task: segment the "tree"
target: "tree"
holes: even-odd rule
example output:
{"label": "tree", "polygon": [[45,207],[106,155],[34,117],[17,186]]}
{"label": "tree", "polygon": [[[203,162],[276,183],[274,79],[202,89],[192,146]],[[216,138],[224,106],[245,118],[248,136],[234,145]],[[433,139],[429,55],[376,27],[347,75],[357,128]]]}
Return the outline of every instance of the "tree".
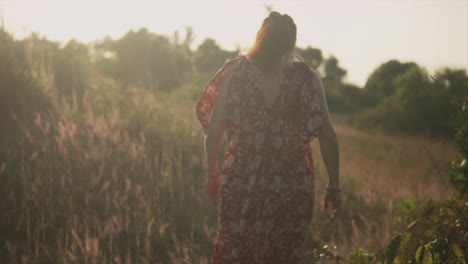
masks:
{"label": "tree", "polygon": [[73,93],[80,98],[84,95],[84,91],[88,88],[89,82],[90,68],[89,51],[87,46],[74,40],[71,40],[66,44],[64,48],[59,51],[55,58],[54,77],[55,75],[55,84],[59,92],[67,96],[71,96]]}
{"label": "tree", "polygon": [[431,79],[429,75],[422,69],[415,64],[393,80],[393,87],[394,91],[392,95],[382,99],[381,103],[366,111],[358,117],[358,123],[364,126],[371,127],[378,127],[393,130],[400,130],[417,133],[426,133],[449,136],[453,134],[454,129],[450,117],[454,115],[456,109],[452,102],[457,99],[468,96],[468,77],[464,70],[452,70],[446,69],[436,73],[437,78]]}
{"label": "tree", "polygon": [[347,71],[339,66],[339,62],[337,58],[332,55],[325,61],[325,80],[330,81],[341,83],[343,79],[346,75]]}
{"label": "tree", "polygon": [[98,42],[93,46],[94,58],[94,65],[98,73],[102,74],[104,76],[112,78],[117,78],[117,58],[115,50],[115,41],[107,35],[102,41]]}
{"label": "tree", "polygon": [[[336,112],[346,112],[346,113],[358,111],[365,105],[363,95],[361,89],[353,85],[344,83],[343,79],[348,72],[340,66],[337,58],[332,55],[327,60],[326,58],[324,66],[325,76],[323,81],[327,96],[327,101],[330,106],[330,110]],[[310,53],[315,54],[315,63],[318,64],[319,55],[317,51],[312,51],[311,49]]]}
{"label": "tree", "polygon": [[314,69],[318,69],[321,64],[322,64],[323,60],[322,52],[320,49],[314,48],[310,46],[308,46],[304,49],[298,48],[295,49],[308,65]]}
{"label": "tree", "polygon": [[372,98],[372,103],[373,105],[377,104],[394,93],[396,89],[395,84],[395,80],[402,74],[412,67],[417,66],[415,63],[411,62],[405,63],[401,63],[396,60],[391,60],[379,66],[369,77],[364,87],[365,94],[370,98]]}
{"label": "tree", "polygon": [[180,44],[176,33],[172,43],[167,37],[151,33],[146,28],[142,28],[136,32],[132,31],[127,32],[123,37],[115,41],[109,38],[105,39],[96,45],[97,55],[97,68],[106,75],[122,81],[125,87],[132,85],[154,90],[169,90],[179,85],[184,81],[187,74],[192,71],[192,66],[189,47],[192,40],[192,30],[188,28],[184,42]]}
{"label": "tree", "polygon": [[[15,41],[10,34],[1,29],[0,30],[0,121],[3,129],[0,129],[0,160],[11,160],[17,158],[15,153],[18,148],[18,139],[22,137],[25,128],[31,129],[34,125],[33,121],[36,113],[42,111],[46,112],[52,110],[50,99],[45,93],[43,88],[38,79],[41,65],[44,65],[39,60],[40,51],[46,46],[46,40],[37,38],[36,34],[30,38],[20,41]],[[31,57],[37,58],[33,64],[29,64]],[[13,187],[7,182],[3,182],[3,186]],[[45,45],[33,45],[38,41]]]}
{"label": "tree", "polygon": [[200,44],[195,54],[194,63],[196,68],[199,72],[206,73],[210,73],[214,72],[222,66],[226,60],[235,56],[239,52],[237,51],[232,52],[226,51],[221,49],[214,39],[207,38]]}

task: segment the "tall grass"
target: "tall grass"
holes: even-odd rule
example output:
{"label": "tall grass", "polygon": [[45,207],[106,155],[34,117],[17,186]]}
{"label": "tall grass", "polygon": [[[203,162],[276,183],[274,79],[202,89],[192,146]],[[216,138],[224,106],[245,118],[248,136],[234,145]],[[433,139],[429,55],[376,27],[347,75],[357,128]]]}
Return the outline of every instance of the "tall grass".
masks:
{"label": "tall grass", "polygon": [[1,179],[9,179],[10,184],[6,194],[1,219],[3,250],[1,255],[3,261],[32,263],[43,262],[78,263],[185,263],[206,262],[211,249],[211,242],[216,227],[215,210],[201,190],[203,189],[201,131],[196,131],[184,125],[167,105],[163,105],[147,94],[129,93],[114,101],[114,105],[104,102],[106,98],[97,94],[87,96],[81,101],[64,99],[57,103],[57,114],[36,113],[34,125],[38,128],[32,131],[24,128],[18,148],[10,151],[9,159],[1,161]]}
{"label": "tall grass", "polygon": [[[317,190],[315,216],[312,221],[308,242],[310,248],[316,248],[320,246],[328,247],[327,251],[336,255],[345,256],[359,248],[365,248],[377,253],[381,260],[387,246],[395,232],[404,228],[406,224],[413,220],[420,206],[429,199],[438,200],[449,198],[453,191],[449,181],[447,166],[450,161],[461,156],[452,143],[448,139],[400,134],[378,134],[357,129],[347,125],[346,116],[334,116],[334,124],[339,139],[340,151],[340,174],[343,187],[343,210],[340,218],[330,222],[326,220],[330,217],[322,210],[324,192],[327,181],[326,170],[321,158],[318,142],[314,142]],[[320,260],[325,261],[326,253]]]}
{"label": "tall grass", "polygon": [[[210,201],[204,192],[204,160],[201,129],[193,113],[194,103],[190,100],[154,96],[137,89],[117,90],[112,82],[96,80],[97,90],[91,91],[81,99],[75,97],[56,99],[54,112],[38,112],[34,119],[34,129],[24,125],[16,148],[8,150],[8,159],[0,161],[0,178],[9,185],[2,197],[0,223],[2,248],[0,252],[0,262],[21,263],[208,263],[212,253],[212,244],[217,228],[217,203]],[[334,253],[346,258],[349,252],[360,246],[382,252],[395,229],[405,216],[404,206],[417,206],[418,201],[429,198],[438,199],[444,198],[450,190],[442,168],[446,161],[458,155],[449,142],[408,136],[376,135],[351,128],[338,121],[337,126],[341,151],[341,175],[343,183],[344,210],[340,219],[332,222],[326,222],[328,216],[321,208],[326,176],[316,142],[317,188],[315,215],[311,224],[307,243],[311,250],[304,262],[319,258],[324,263],[326,258],[311,254],[318,246],[327,244]]]}

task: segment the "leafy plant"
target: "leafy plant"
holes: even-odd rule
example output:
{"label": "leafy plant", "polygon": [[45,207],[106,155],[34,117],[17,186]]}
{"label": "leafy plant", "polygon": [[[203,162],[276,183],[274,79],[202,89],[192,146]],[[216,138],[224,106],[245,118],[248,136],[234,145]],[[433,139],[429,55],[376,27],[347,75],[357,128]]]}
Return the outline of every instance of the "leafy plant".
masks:
{"label": "leafy plant", "polygon": [[390,243],[387,248],[385,259],[385,263],[403,262],[420,263],[466,263],[466,258],[468,255],[468,204],[467,197],[468,169],[466,163],[466,159],[468,156],[468,111],[466,107],[466,98],[458,102],[459,109],[457,113],[455,126],[456,130],[456,140],[461,151],[465,158],[461,161],[453,161],[450,167],[450,176],[451,182],[456,190],[455,195],[447,201],[443,202],[427,202],[424,209],[418,219],[409,225],[405,231],[397,234]]}

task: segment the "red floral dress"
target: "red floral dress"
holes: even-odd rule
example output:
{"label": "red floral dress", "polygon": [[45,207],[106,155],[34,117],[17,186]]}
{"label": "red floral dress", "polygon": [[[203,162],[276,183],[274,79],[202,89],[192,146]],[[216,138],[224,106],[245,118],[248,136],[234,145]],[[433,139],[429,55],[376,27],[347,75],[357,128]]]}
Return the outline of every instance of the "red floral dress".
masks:
{"label": "red floral dress", "polygon": [[218,228],[214,248],[213,263],[225,264],[230,263],[242,264],[259,263],[298,263],[304,252],[303,243],[308,225],[313,212],[314,194],[314,168],[311,148],[309,143],[318,135],[323,122],[323,118],[318,89],[314,84],[315,76],[306,64],[295,62],[282,72],[280,92],[271,107],[266,106],[263,94],[259,87],[258,73],[246,56],[240,56],[225,63],[205,89],[197,106],[197,115],[205,131],[209,125],[212,113],[225,75],[228,71],[232,71],[232,78],[228,90],[225,121],[229,145],[224,157],[224,164],[221,175],[221,192],[219,205]]}

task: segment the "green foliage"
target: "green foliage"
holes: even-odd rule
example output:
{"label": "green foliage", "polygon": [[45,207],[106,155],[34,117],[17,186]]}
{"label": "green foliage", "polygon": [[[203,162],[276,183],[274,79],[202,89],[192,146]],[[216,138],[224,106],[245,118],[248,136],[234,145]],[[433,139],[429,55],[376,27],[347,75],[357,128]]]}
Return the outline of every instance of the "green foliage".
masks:
{"label": "green foliage", "polygon": [[[5,159],[10,154],[7,149],[15,149],[18,138],[21,129],[25,127],[30,128],[35,116],[36,112],[42,111],[46,112],[51,110],[51,103],[42,86],[38,78],[41,73],[35,66],[29,62],[30,58],[35,56],[39,53],[35,44],[39,41],[33,42],[27,40],[19,41],[15,41],[6,31],[0,30],[0,67],[0,120],[2,124],[2,128],[0,131],[0,159]],[[37,40],[37,37],[33,35],[32,38]]]}
{"label": "green foliage", "polygon": [[363,89],[365,94],[369,99],[369,103],[372,105],[376,105],[395,93],[396,89],[395,80],[402,74],[412,67],[417,66],[415,63],[401,63],[395,60],[390,60],[377,68],[369,77]]}
{"label": "green foliage", "polygon": [[[380,104],[363,112],[355,118],[355,123],[359,126],[394,131],[403,131],[415,133],[429,133],[433,135],[440,135],[449,136],[453,135],[453,126],[450,117],[454,115],[455,109],[452,102],[456,98],[468,94],[468,77],[464,71],[459,71],[455,74],[448,70],[440,71],[435,75],[443,81],[443,86],[436,78],[436,82],[431,81],[428,75],[421,69],[417,66],[410,64],[402,64],[406,71],[393,78],[394,89],[391,96],[385,97]],[[377,74],[371,77],[372,83],[378,83]]]}
{"label": "green foliage", "polygon": [[457,192],[461,198],[467,199],[468,195],[468,166],[467,161],[468,160],[464,159],[461,161],[453,161],[450,166],[451,178],[450,177],[451,182],[457,191]]}
{"label": "green foliage", "polygon": [[324,68],[325,74],[325,80],[330,81],[341,82],[344,77],[346,76],[347,72],[346,70],[342,68],[338,65],[339,63],[338,59],[333,56],[330,56],[325,62]]}
{"label": "green foliage", "polygon": [[351,253],[350,258],[350,263],[355,264],[366,264],[375,263],[376,259],[376,257],[374,253],[365,251],[365,250],[359,247],[355,250],[355,251]]}
{"label": "green foliage", "polygon": [[[350,256],[360,256],[359,260],[363,263],[444,263],[465,263],[468,256],[468,209],[467,192],[468,172],[466,166],[468,135],[468,112],[466,108],[466,96],[457,99],[453,106],[456,110],[454,126],[456,141],[464,157],[461,161],[453,161],[449,167],[451,182],[455,188],[456,192],[448,201],[428,201],[419,209],[413,198],[409,197],[400,201],[396,206],[398,216],[394,219],[397,226],[408,221],[412,221],[402,232],[398,232],[388,244],[384,254],[380,260],[362,257],[362,249],[355,250]],[[417,79],[417,75],[414,70],[407,73],[398,81],[414,85],[427,81],[423,78]],[[447,76],[452,71],[444,71],[443,76]],[[419,90],[420,94],[426,92]],[[402,91],[396,91],[397,94]],[[416,100],[412,98],[408,100]]]}
{"label": "green foliage", "polygon": [[227,51],[221,49],[214,39],[210,39],[208,38],[203,41],[199,46],[195,54],[194,61],[195,68],[202,73],[214,73],[218,70],[221,65],[223,65],[226,60],[235,57],[238,53],[238,51],[231,52]]}
{"label": "green foliage", "polygon": [[330,111],[341,113],[345,113],[356,112],[362,109],[366,104],[366,99],[361,89],[353,85],[344,83],[343,79],[348,72],[340,66],[338,59],[331,55],[329,58],[325,60],[323,65],[325,76],[323,79],[324,88],[325,88],[327,102],[329,106]]}
{"label": "green foliage", "polygon": [[[385,258],[385,263],[394,263],[397,258],[399,262],[412,261],[418,263],[465,263],[463,262],[456,262],[461,259],[460,254],[462,251],[462,256],[468,253],[468,245],[466,241],[467,224],[468,218],[466,215],[467,206],[464,201],[453,199],[449,201],[436,203],[432,202],[428,203],[418,219],[409,225],[405,231],[396,235],[387,247]],[[433,262],[425,262],[424,259],[431,259]]]}
{"label": "green foliage", "polygon": [[340,83],[342,82],[330,81],[325,79],[324,84],[326,95],[327,103],[331,111],[338,113],[350,113],[357,112],[362,110],[361,102],[365,101],[365,98],[363,97],[361,89],[353,85]]}
{"label": "green foliage", "polygon": [[171,91],[182,85],[189,79],[193,79],[195,74],[214,74],[223,64],[227,59],[235,57],[239,51],[227,51],[220,48],[213,39],[205,39],[195,51],[190,50],[190,46],[193,40],[193,32],[191,28],[186,29],[185,39],[180,41],[178,31],[175,32],[173,39],[152,33],[143,28],[138,31],[130,31],[121,38],[116,40],[107,37],[95,45],[96,57],[96,68],[101,74],[114,79],[120,80],[124,87],[134,86],[141,87],[154,91]]}
{"label": "green foliage", "polygon": [[298,47],[296,48],[296,52],[298,52],[298,53],[310,67],[317,70],[322,64],[323,60],[323,57],[322,52],[320,49],[311,47],[312,46],[308,46],[304,49],[302,49]]}
{"label": "green foliage", "polygon": [[464,159],[460,161],[453,161],[450,167],[451,177],[451,181],[454,186],[458,192],[460,198],[467,200],[468,198],[468,166],[467,162],[468,156],[468,96],[459,98],[455,103],[458,108],[457,114],[455,118],[455,124],[456,130],[455,139],[459,148],[461,152],[464,156]]}
{"label": "green foliage", "polygon": [[[143,28],[136,32],[132,31],[127,32],[123,37],[115,41],[109,38],[106,38],[95,46],[97,57],[96,61],[98,70],[105,75],[122,81],[124,88],[132,85],[146,88],[150,90],[171,90],[184,82],[187,75],[192,69],[190,52],[186,46],[190,40],[186,39],[183,45],[177,43],[172,43],[167,37],[149,32],[147,29]],[[191,37],[188,32],[187,38]]]}
{"label": "green foliage", "polygon": [[420,246],[417,250],[415,255],[416,263],[420,264],[431,263],[465,263],[464,257],[461,253],[460,249],[457,244],[450,245],[446,238],[442,240],[435,239],[435,240]]}
{"label": "green foliage", "polygon": [[405,198],[398,201],[396,205],[396,209],[397,213],[394,219],[394,221],[397,226],[406,225],[407,222],[412,220],[418,217],[419,209],[418,205],[415,199],[411,196],[409,196]]}
{"label": "green foliage", "polygon": [[[465,158],[460,162],[453,162],[450,168],[450,173],[451,181],[457,192],[450,200],[441,202],[427,202],[424,208],[416,220],[408,226],[405,231],[396,235],[386,249],[385,263],[393,263],[397,259],[401,262],[410,261],[413,263],[466,263],[466,258],[468,254],[468,208],[467,193],[468,171],[465,163],[467,156],[466,147],[466,143],[468,139],[468,134],[466,133],[468,116],[464,103],[459,106],[457,117],[456,129],[457,141]],[[415,210],[409,206],[403,206],[402,210],[410,212]]]}
{"label": "green foliage", "polygon": [[75,93],[80,98],[82,98],[84,93],[89,87],[90,67],[89,51],[87,46],[74,40],[71,40],[66,44],[64,48],[56,52],[54,66],[54,74],[56,87],[61,94],[70,97]]}

